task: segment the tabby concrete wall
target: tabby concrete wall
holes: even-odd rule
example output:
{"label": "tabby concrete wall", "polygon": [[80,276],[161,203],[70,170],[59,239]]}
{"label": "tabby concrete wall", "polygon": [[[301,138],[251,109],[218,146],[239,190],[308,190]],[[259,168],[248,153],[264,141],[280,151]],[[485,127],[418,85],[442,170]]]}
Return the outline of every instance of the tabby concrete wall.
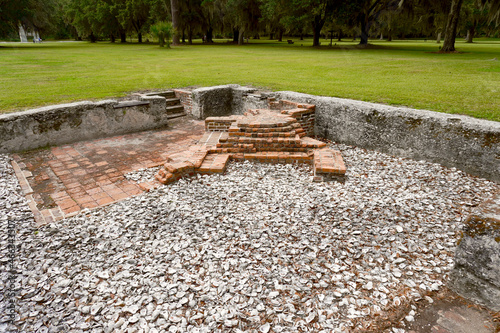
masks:
{"label": "tabby concrete wall", "polygon": [[[196,89],[191,92],[185,91],[185,103],[193,117],[204,119],[211,116],[226,116],[243,113],[250,108],[269,108],[268,97],[316,105],[316,115],[315,134],[333,141],[376,150],[398,156],[425,160],[456,168],[500,183],[500,123],[462,116],[369,103],[352,100],[317,96],[285,91],[281,92],[259,93],[256,89],[234,85],[226,85]],[[158,96],[142,96],[139,101],[119,102],[111,100],[94,103],[84,102],[53,106],[16,113],[0,115],[0,152],[34,149],[48,145],[57,145],[84,140],[163,127],[168,123],[165,108],[165,98]]]}
{"label": "tabby concrete wall", "polygon": [[238,85],[223,85],[219,86],[201,88],[193,90],[191,95],[192,99],[190,104],[191,110],[191,115],[199,119],[205,119],[208,117],[216,117],[242,114],[251,108],[268,108],[267,96],[260,94],[253,94],[258,90],[254,88],[242,87]]}
{"label": "tabby concrete wall", "polygon": [[463,229],[462,236],[455,253],[455,264],[453,269],[450,273],[449,287],[461,295],[494,311],[500,311],[500,198],[500,192],[493,195],[493,197],[480,205],[472,215],[466,221]]}
{"label": "tabby concrete wall", "polygon": [[482,120],[464,116],[439,113],[430,111],[390,106],[345,99],[316,96],[286,91],[274,93],[278,98],[316,105],[316,122],[315,131],[316,135],[338,142],[379,151],[397,156],[429,161],[438,163],[448,167],[455,167],[468,173],[495,181],[500,183],[500,122]]}
{"label": "tabby concrete wall", "polygon": [[165,98],[158,96],[142,96],[140,100],[120,102],[113,100],[106,100],[94,103],[86,101],[76,103],[56,105],[20,112],[0,115],[0,152],[10,152],[34,149],[50,145],[59,145],[79,141],[164,127],[168,122],[165,110],[166,105]]}

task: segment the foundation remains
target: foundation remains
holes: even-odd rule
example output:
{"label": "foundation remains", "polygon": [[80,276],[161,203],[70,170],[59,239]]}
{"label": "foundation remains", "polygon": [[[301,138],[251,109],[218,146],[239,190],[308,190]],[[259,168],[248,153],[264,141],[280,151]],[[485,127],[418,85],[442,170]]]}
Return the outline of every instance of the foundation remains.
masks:
{"label": "foundation remains", "polygon": [[229,160],[250,160],[265,163],[305,163],[313,165],[315,181],[344,176],[346,171],[340,152],[327,148],[325,143],[314,139],[308,136],[314,133],[314,121],[315,105],[298,103],[282,100],[278,102],[270,101],[271,109],[251,109],[243,115],[236,115],[221,117],[209,117],[205,119],[205,134],[197,145],[182,153],[170,156],[169,160],[159,171],[156,177],[159,182],[166,184],[177,180],[186,175],[218,173],[223,173]]}

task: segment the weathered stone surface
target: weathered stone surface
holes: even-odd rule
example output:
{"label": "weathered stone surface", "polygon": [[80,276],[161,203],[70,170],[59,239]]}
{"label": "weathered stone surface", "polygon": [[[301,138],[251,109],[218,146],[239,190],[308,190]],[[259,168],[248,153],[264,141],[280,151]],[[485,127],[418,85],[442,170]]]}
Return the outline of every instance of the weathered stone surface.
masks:
{"label": "weathered stone surface", "polygon": [[225,85],[210,87],[199,88],[192,91],[192,97],[191,114],[198,119],[204,119],[215,116],[215,117],[244,114],[249,108],[268,108],[267,95],[254,94],[258,89],[233,85]]}
{"label": "weathered stone surface", "polygon": [[123,102],[119,103],[115,100],[107,100],[96,102],[87,101],[49,106],[27,111],[0,115],[0,152],[8,152],[34,149],[50,145],[60,145],[85,140],[163,127],[167,124],[168,120],[165,110],[165,98],[160,96],[144,96],[141,101]]}
{"label": "weathered stone surface", "polygon": [[199,119],[204,119],[211,116],[227,116],[232,114],[232,103],[233,99],[232,96],[233,88],[229,85],[222,85],[213,87],[201,88],[193,90],[192,99],[193,104],[192,107],[192,115]]}
{"label": "weathered stone surface", "polygon": [[463,296],[488,307],[496,311],[500,311],[500,194],[497,193],[492,199],[485,202],[476,213],[472,214],[467,221],[464,228],[463,236],[456,251],[455,261],[455,265],[450,277],[450,285],[455,291]]}
{"label": "weathered stone surface", "polygon": [[386,153],[418,160],[421,159],[442,164],[449,167],[455,167],[471,174],[499,182],[500,178],[500,122],[476,119],[467,116],[446,114],[424,110],[418,110],[337,98],[315,96],[292,92],[284,91],[275,93],[278,98],[316,105],[316,119],[315,134],[334,141],[369,149],[373,149]]}
{"label": "weathered stone surface", "polygon": [[255,94],[256,89],[252,88],[235,86],[237,87],[233,87],[233,109],[232,114],[241,115],[245,113],[249,109],[263,109],[268,108],[268,102],[266,96],[261,94]]}
{"label": "weathered stone surface", "polygon": [[125,102],[121,102],[113,106],[114,109],[131,107],[136,106],[149,105],[149,102],[141,101],[123,101]]}

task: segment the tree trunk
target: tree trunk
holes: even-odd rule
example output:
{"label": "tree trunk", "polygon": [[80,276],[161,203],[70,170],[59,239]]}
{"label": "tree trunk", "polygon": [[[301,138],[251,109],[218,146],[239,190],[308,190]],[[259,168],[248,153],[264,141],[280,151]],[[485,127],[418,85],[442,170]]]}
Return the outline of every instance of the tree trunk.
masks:
{"label": "tree trunk", "polygon": [[341,41],[343,36],[343,32],[342,29],[339,29],[338,33],[338,37],[337,39],[339,43]]}
{"label": "tree trunk", "polygon": [[320,41],[319,43],[320,35],[320,31],[319,33],[315,27],[313,30],[313,45],[312,45],[313,47],[320,46]]}
{"label": "tree trunk", "polygon": [[325,20],[321,18],[322,17],[318,15],[314,17],[313,26],[313,47],[318,46],[320,46],[320,42],[319,41],[321,33],[321,31],[324,25],[325,21]]}
{"label": "tree trunk", "polygon": [[141,43],[142,43],[142,33],[140,32],[138,32],[138,42]]}
{"label": "tree trunk", "polygon": [[120,32],[120,42],[122,43],[126,43],[126,33],[124,32]]}
{"label": "tree trunk", "polygon": [[243,45],[244,43],[244,30],[242,29],[239,30],[238,45]]}
{"label": "tree trunk", "polygon": [[239,40],[239,29],[237,28],[233,28],[233,42],[238,42]]}
{"label": "tree trunk", "polygon": [[387,42],[388,41],[392,41],[392,30],[388,30]]}
{"label": "tree trunk", "polygon": [[111,39],[111,43],[115,43],[115,39],[116,41],[114,34],[111,34],[110,39]]}
{"label": "tree trunk", "polygon": [[179,34],[180,22],[179,5],[178,0],[170,0],[171,6],[172,25],[173,27],[174,32],[172,40],[172,44],[175,45],[179,45],[180,43]]}
{"label": "tree trunk", "polygon": [[91,32],[89,36],[89,38],[91,42],[91,43],[95,43],[97,40],[97,39],[93,32]]}
{"label": "tree trunk", "polygon": [[272,40],[274,39],[274,33],[272,32],[271,31],[269,39]]}
{"label": "tree trunk", "polygon": [[437,35],[437,37],[436,41],[438,44],[441,43],[441,37],[442,33],[440,31]]}
{"label": "tree trunk", "polygon": [[474,25],[468,29],[467,33],[467,37],[466,42],[469,43],[473,43],[473,39],[475,34],[475,27]]}
{"label": "tree trunk", "polygon": [[281,42],[282,42],[283,36],[283,30],[281,29],[279,29],[278,34],[278,41]]}
{"label": "tree trunk", "polygon": [[369,28],[367,20],[365,15],[364,14],[360,22],[361,26],[361,30],[360,41],[359,45],[367,45],[368,43],[368,34]]}
{"label": "tree trunk", "polygon": [[458,22],[460,14],[461,7],[464,0],[452,0],[450,12],[448,16],[447,25],[446,25],[444,42],[442,47],[441,52],[455,52],[455,42]]}
{"label": "tree trunk", "polygon": [[192,41],[193,32],[191,28],[188,28],[188,44],[191,45],[192,45],[193,42]]}
{"label": "tree trunk", "polygon": [[183,29],[182,32],[182,43],[185,44],[186,43],[185,34],[185,29]]}
{"label": "tree trunk", "polygon": [[211,26],[207,29],[206,38],[206,42],[209,43],[213,43],[213,29]]}

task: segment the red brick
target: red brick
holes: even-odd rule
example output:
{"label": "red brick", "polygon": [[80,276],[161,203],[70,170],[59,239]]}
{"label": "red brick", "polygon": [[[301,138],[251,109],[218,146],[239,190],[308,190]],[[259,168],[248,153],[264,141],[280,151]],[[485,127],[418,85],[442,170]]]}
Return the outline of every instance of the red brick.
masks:
{"label": "red brick", "polygon": [[88,195],[82,195],[84,196],[80,196],[74,197],[74,199],[78,204],[83,205],[81,204],[86,203],[94,201],[92,197]]}
{"label": "red brick", "polygon": [[85,195],[86,193],[86,192],[83,188],[79,187],[76,188],[68,189],[67,190],[68,195],[72,197]]}
{"label": "red brick", "polygon": [[115,200],[119,200],[124,199],[129,197],[129,195],[124,192],[120,190],[121,191],[112,191],[107,193]]}
{"label": "red brick", "polygon": [[95,208],[99,206],[100,206],[97,202],[93,201],[89,201],[91,202],[88,202],[81,204],[82,208],[86,208],[90,209]]}
{"label": "red brick", "polygon": [[138,195],[144,192],[138,187],[137,188],[126,191],[126,193],[129,197],[132,196]]}
{"label": "red brick", "polygon": [[52,199],[59,199],[67,197],[69,197],[68,193],[64,191],[60,191],[62,192],[57,192],[50,195]]}
{"label": "red brick", "polygon": [[105,198],[99,199],[96,201],[99,206],[102,206],[113,203],[116,200],[114,200],[110,197]]}
{"label": "red brick", "polygon": [[81,208],[77,205],[64,209],[62,209],[62,210],[65,215],[73,213],[81,210]]}
{"label": "red brick", "polygon": [[78,176],[82,176],[87,174],[87,172],[83,169],[75,169],[77,170],[73,170],[72,173],[73,175]]}
{"label": "red brick", "polygon": [[91,194],[91,196],[96,202],[99,199],[107,198],[110,196],[107,193],[102,191],[102,190],[101,188],[101,192],[93,194]]}

